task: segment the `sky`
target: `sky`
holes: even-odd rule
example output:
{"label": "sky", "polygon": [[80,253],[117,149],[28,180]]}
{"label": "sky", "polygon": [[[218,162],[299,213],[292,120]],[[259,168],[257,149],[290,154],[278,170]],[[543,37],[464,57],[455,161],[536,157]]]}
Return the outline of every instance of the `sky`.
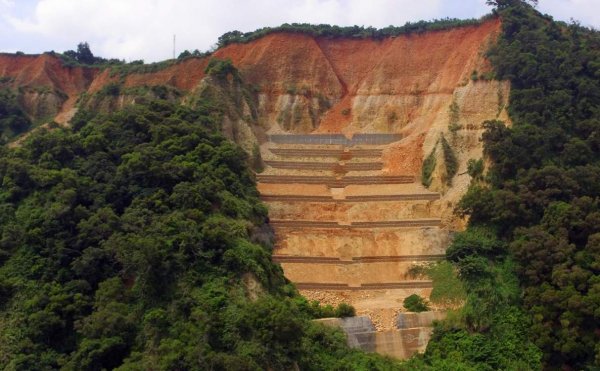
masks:
{"label": "sky", "polygon": [[[107,58],[117,58],[129,61],[142,59],[149,63],[171,58],[173,53],[173,35],[176,35],[176,55],[185,49],[205,51],[213,48],[219,36],[231,30],[250,31],[266,26],[275,26],[285,23],[324,23],[345,26],[352,25],[382,27],[390,25],[402,25],[408,21],[429,20],[439,18],[478,18],[490,12],[491,8],[483,0],[251,0],[0,0],[0,52],[12,52],[39,53],[52,50],[59,52],[75,48],[79,42],[88,41],[93,54]],[[568,21],[573,18],[583,25],[600,29],[600,0],[539,0],[538,10],[560,20]]]}

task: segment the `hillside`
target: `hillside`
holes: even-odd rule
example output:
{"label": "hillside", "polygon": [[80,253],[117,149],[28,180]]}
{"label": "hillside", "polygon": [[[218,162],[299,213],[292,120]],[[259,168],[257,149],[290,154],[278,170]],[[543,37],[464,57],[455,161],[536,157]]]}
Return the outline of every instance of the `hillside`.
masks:
{"label": "hillside", "polygon": [[[214,112],[224,135],[241,145],[265,171],[259,177],[258,191],[267,203],[275,234],[274,259],[280,262],[287,278],[295,282],[305,297],[335,306],[348,302],[356,307],[359,315],[366,315],[381,335],[374,350],[397,357],[408,357],[416,350],[423,350],[428,341],[419,340],[418,346],[404,340],[403,330],[396,329],[396,318],[404,298],[416,292],[429,298],[432,282],[412,277],[410,271],[424,262],[440,260],[450,240],[449,233],[465,223],[451,212],[468,185],[467,160],[481,157],[482,149],[478,140],[484,120],[507,119],[505,108],[509,84],[484,78],[492,72],[484,54],[500,33],[500,21],[493,17],[480,23],[443,30],[381,38],[337,38],[276,31],[246,43],[230,43],[209,56],[147,66],[120,66],[104,68],[65,65],[56,55],[22,56],[1,55],[0,62],[5,89],[12,90],[24,114],[37,126],[52,119],[60,125],[80,130],[95,116],[145,104],[156,99]],[[340,134],[349,138],[361,134],[381,134],[399,138],[380,146],[365,145],[356,147],[356,151],[376,151],[381,164],[377,171],[343,171],[348,178],[361,181],[332,187],[317,181],[329,172],[280,169],[278,163],[294,166],[294,161],[276,151],[312,151],[306,147],[275,144],[273,135],[286,134]],[[358,221],[379,227],[372,231],[363,228],[350,233],[319,227],[295,232],[284,224],[298,221],[339,223],[342,227]],[[421,184],[422,160],[430,154],[438,161],[429,174],[427,188]],[[333,198],[325,203],[289,202],[285,198],[320,195]],[[350,156],[341,167],[373,166],[358,156]],[[301,173],[318,182],[312,186],[284,179]],[[420,339],[429,339],[429,327],[418,331]],[[453,171],[448,171],[447,151],[455,161]],[[312,160],[329,161],[328,155],[318,155]],[[368,197],[393,197],[386,202]],[[319,257],[334,259],[323,265]],[[359,259],[349,267],[345,259]],[[441,301],[436,308],[447,308]],[[342,175],[335,169],[334,178]]]}
{"label": "hillside", "polygon": [[[0,54],[0,298],[0,365],[12,369],[406,369],[584,369],[598,366],[598,155],[600,37],[598,32],[540,15],[526,0],[495,1],[494,14],[479,21],[424,23],[380,30],[330,26],[290,25],[248,33],[231,32],[219,38],[219,48],[210,55],[184,57],[154,64],[79,65],[57,54],[25,55]],[[420,295],[434,312],[406,314],[405,299]],[[351,346],[401,359],[425,351],[404,363],[348,348],[342,332],[326,326],[342,327]],[[314,319],[357,315],[354,319]]]}
{"label": "hillside", "polygon": [[[53,55],[25,56],[0,55],[0,71],[5,87],[18,90],[17,98],[26,114],[35,122],[42,123],[53,118],[58,124],[66,124],[79,106],[94,109],[116,109],[134,101],[136,96],[151,87],[170,87],[181,101],[188,102],[214,87],[205,72],[210,58],[230,59],[239,72],[244,85],[228,91],[230,104],[225,110],[224,132],[250,152],[255,144],[265,144],[267,134],[284,132],[299,133],[401,133],[407,138],[382,155],[386,173],[400,175],[420,175],[422,157],[432,150],[441,133],[448,132],[451,104],[456,103],[462,127],[456,147],[460,153],[462,174],[468,159],[481,157],[481,148],[477,142],[481,122],[486,119],[507,119],[503,110],[509,93],[507,83],[474,79],[491,71],[483,55],[501,29],[497,17],[478,25],[453,28],[448,30],[404,35],[379,40],[331,38],[289,33],[273,33],[245,44],[231,44],[219,49],[209,58],[189,58],[173,63],[143,69],[66,67]],[[434,190],[445,190],[439,179],[434,182]]]}

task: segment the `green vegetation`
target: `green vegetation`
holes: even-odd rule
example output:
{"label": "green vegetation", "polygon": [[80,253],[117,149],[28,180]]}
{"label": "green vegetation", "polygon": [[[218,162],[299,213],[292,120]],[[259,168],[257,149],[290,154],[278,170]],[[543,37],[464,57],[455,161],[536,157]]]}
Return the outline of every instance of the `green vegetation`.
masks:
{"label": "green vegetation", "polygon": [[354,308],[343,303],[335,308],[304,300],[284,278],[280,267],[270,261],[272,233],[266,224],[266,209],[259,201],[246,153],[217,133],[219,117],[214,115],[212,102],[199,102],[194,110],[162,100],[155,100],[106,115],[79,112],[73,129],[40,130],[32,134],[19,149],[0,148],[0,237],[0,369],[62,370],[141,369],[289,369],[297,366],[304,370],[343,369],[391,369],[399,366],[389,359],[349,349],[341,331],[323,327],[310,319],[328,316],[353,316]]}
{"label": "green vegetation", "polygon": [[56,55],[61,58],[65,66],[75,67],[77,66],[82,67],[109,68],[111,77],[120,76],[118,77],[123,78],[130,74],[137,74],[152,73],[160,71],[190,58],[203,58],[209,56],[210,52],[201,53],[196,50],[193,52],[185,51],[176,59],[167,60],[153,63],[145,64],[143,60],[135,60],[127,63],[123,60],[115,59],[108,59],[96,56],[92,52],[87,42],[82,42],[77,45],[77,50],[69,50],[62,53],[48,52],[49,54]]}
{"label": "green vegetation", "polygon": [[456,270],[450,262],[446,261],[442,261],[437,263],[429,265],[424,273],[433,281],[433,288],[429,298],[432,303],[439,305],[456,307],[464,303],[466,296],[464,285],[457,276]]}
{"label": "green vegetation", "polygon": [[120,95],[121,93],[121,88],[122,88],[121,84],[112,82],[114,83],[109,83],[105,85],[99,90],[97,94],[100,96],[109,96],[116,97]]}
{"label": "green vegetation", "polygon": [[298,23],[286,24],[276,27],[265,27],[251,32],[243,33],[237,30],[228,32],[219,37],[217,45],[220,48],[233,43],[246,43],[260,38],[272,33],[280,32],[299,33],[316,37],[339,38],[367,38],[380,39],[402,35],[431,31],[444,30],[452,28],[459,27],[478,25],[493,16],[487,16],[480,19],[473,19],[463,20],[451,18],[447,18],[429,21],[407,22],[404,26],[390,26],[380,29],[370,27],[358,26],[342,27],[333,25],[323,24],[316,25],[304,23]]}
{"label": "green vegetation", "polygon": [[449,122],[448,127],[451,133],[455,134],[460,128],[461,130],[461,125],[459,124],[460,114],[460,110],[455,98],[454,98],[450,106],[449,107]]}
{"label": "green vegetation", "polygon": [[261,154],[260,150],[260,146],[256,143],[255,143],[252,149],[251,162],[251,166],[253,170],[257,173],[260,173],[264,171],[264,163]]}
{"label": "green vegetation", "polygon": [[466,293],[464,285],[458,276],[456,267],[449,261],[439,261],[439,262],[424,264],[416,264],[410,267],[409,274],[412,279],[428,279],[432,281],[433,287],[429,297],[429,301],[437,306],[455,308],[461,306],[466,299]]}
{"label": "green vegetation", "polygon": [[445,172],[443,175],[442,181],[446,184],[451,185],[453,177],[455,176],[458,170],[458,161],[450,145],[443,135],[441,135],[439,140],[437,141],[429,155],[423,160],[421,182],[425,187],[429,187],[432,181],[433,173],[436,167],[437,160],[436,159],[436,153],[440,144],[443,157],[445,168]]}
{"label": "green vegetation", "polygon": [[203,58],[208,57],[212,54],[209,52],[201,52],[197,49],[193,50],[195,51],[190,52],[189,50],[185,50],[178,55],[177,59],[179,60],[183,60],[191,58]]}
{"label": "green vegetation", "polygon": [[471,161],[468,170],[474,181],[456,211],[470,217],[469,228],[456,236],[446,255],[456,266],[467,291],[467,301],[457,318],[438,325],[424,357],[426,363],[434,367],[450,361],[454,369],[597,369],[600,365],[600,268],[597,263],[599,254],[600,176],[600,85],[600,34],[576,24],[559,23],[536,12],[527,2],[515,0],[492,1],[503,20],[502,36],[489,53],[497,77],[511,81],[510,112],[513,125],[510,129],[500,121],[485,121],[484,150],[490,161],[488,174],[483,176],[483,161]]}
{"label": "green vegetation", "polygon": [[472,81],[490,81],[496,79],[496,77],[494,71],[489,71],[485,73],[478,73],[476,70],[472,71],[472,72],[470,77]]}
{"label": "green vegetation", "polygon": [[[520,289],[516,278],[513,273],[514,265],[507,255],[506,244],[498,239],[492,229],[470,227],[466,232],[457,234],[447,253],[447,259],[457,267],[462,286],[455,283],[449,286],[457,299],[467,297],[464,306],[445,321],[439,323],[435,326],[434,333],[424,357],[425,363],[435,369],[494,370],[519,370],[540,369],[540,350],[530,341],[529,322],[525,313],[516,305],[520,298]],[[448,266],[441,265],[435,275],[447,275],[449,270]]]}
{"label": "green vegetation", "polygon": [[412,294],[404,299],[403,304],[404,308],[411,312],[419,312],[428,311],[429,309],[428,305],[425,299],[420,296],[416,294]]}
{"label": "green vegetation", "polygon": [[[135,103],[142,104],[155,99],[161,99],[171,101],[175,101],[182,96],[182,92],[173,86],[167,85],[143,85],[131,87],[124,87],[122,83],[118,82],[112,82],[103,86],[100,90],[93,94],[82,94],[78,102],[79,107],[86,109],[82,114],[90,115],[94,115],[98,113],[97,111],[107,112],[111,110],[111,107],[119,107],[118,97],[135,98],[130,100],[131,104]],[[81,115],[75,118],[79,123]]]}
{"label": "green vegetation", "polygon": [[479,160],[471,159],[470,159],[467,164],[467,172],[472,179],[477,180],[483,180],[484,164],[483,159],[477,159]]}
{"label": "green vegetation", "polygon": [[448,142],[442,134],[440,141],[442,146],[442,150],[444,158],[444,162],[446,169],[445,180],[446,184],[450,185],[452,184],[452,180],[457,173],[459,164],[453,150]]}
{"label": "green vegetation", "polygon": [[[119,65],[125,64],[125,62],[117,59],[107,59],[93,55],[89,45],[87,42],[80,42],[77,47],[77,50],[69,50],[59,55],[65,65],[70,66],[96,66]],[[53,54],[55,52],[50,52]]]}
{"label": "green vegetation", "polygon": [[422,168],[422,172],[421,181],[424,186],[427,187],[431,186],[433,171],[435,170],[436,162],[435,151],[436,153],[437,143],[430,153],[423,162]]}
{"label": "green vegetation", "polygon": [[[20,134],[26,132],[32,125],[32,124],[20,107],[17,101],[16,96],[12,90],[8,88],[4,88],[0,87],[0,145],[4,144]],[[4,81],[8,82],[9,80]]]}
{"label": "green vegetation", "polygon": [[219,78],[225,78],[229,75],[239,79],[239,74],[237,70],[230,59],[223,60],[216,58],[211,58],[204,72],[209,75],[215,76]]}
{"label": "green vegetation", "polygon": [[139,74],[154,73],[175,65],[180,62],[177,60],[171,60],[173,59],[159,62],[152,63],[146,64],[141,60],[135,61],[125,64],[114,65],[108,66],[110,69],[110,76],[113,77],[117,76],[123,78],[131,74]]}
{"label": "green vegetation", "polygon": [[523,306],[530,313],[532,335],[535,342],[544,352],[544,363],[558,367],[585,368],[600,365],[600,324],[599,309],[600,271],[594,262],[599,254],[595,243],[599,225],[591,220],[600,213],[597,202],[598,190],[594,178],[600,175],[599,147],[597,141],[600,119],[600,88],[598,81],[600,66],[600,34],[575,24],[559,24],[539,15],[526,5],[505,9],[503,37],[489,55],[500,78],[510,79],[512,84],[510,112],[514,123],[514,129],[491,123],[485,136],[485,152],[494,162],[489,175],[491,188],[483,191],[483,199],[491,202],[485,206],[472,198],[462,208],[471,211],[473,224],[491,224],[505,236],[523,292]]}

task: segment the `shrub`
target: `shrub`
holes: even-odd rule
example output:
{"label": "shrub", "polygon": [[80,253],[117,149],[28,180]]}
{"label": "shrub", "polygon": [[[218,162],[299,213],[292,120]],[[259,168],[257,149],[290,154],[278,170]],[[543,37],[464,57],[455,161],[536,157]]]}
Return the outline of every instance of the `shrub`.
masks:
{"label": "shrub", "polygon": [[449,107],[449,122],[448,126],[450,131],[454,134],[460,129],[461,129],[461,125],[459,124],[460,114],[460,109],[456,101],[454,99],[453,101]]}
{"label": "shrub", "polygon": [[121,91],[121,85],[117,83],[110,83],[106,85],[97,93],[100,96],[110,96],[115,97],[120,95]]}
{"label": "shrub", "polygon": [[214,76],[218,77],[223,78],[230,74],[232,74],[235,78],[237,75],[237,70],[230,59],[220,60],[222,59],[214,58],[209,61],[204,73]]}
{"label": "shrub", "polygon": [[340,303],[337,307],[335,311],[335,316],[338,317],[354,317],[356,314],[355,308],[352,306],[346,303]]}
{"label": "shrub", "polygon": [[482,159],[474,160],[476,159],[470,159],[467,164],[467,171],[471,178],[475,179],[479,179],[482,177],[484,168],[484,164]]}
{"label": "shrub", "polygon": [[446,169],[446,183],[451,186],[453,177],[455,176],[458,170],[458,161],[450,145],[447,141],[443,135],[442,136],[441,141],[444,158]]}
{"label": "shrub", "polygon": [[428,305],[425,299],[420,296],[416,294],[412,294],[404,299],[403,305],[406,310],[413,312],[421,312],[428,311],[429,309]]}
{"label": "shrub", "polygon": [[435,145],[431,152],[423,162],[422,169],[422,175],[421,179],[422,183],[425,187],[429,187],[431,184],[433,171],[434,171],[436,164],[435,152],[438,144]]}

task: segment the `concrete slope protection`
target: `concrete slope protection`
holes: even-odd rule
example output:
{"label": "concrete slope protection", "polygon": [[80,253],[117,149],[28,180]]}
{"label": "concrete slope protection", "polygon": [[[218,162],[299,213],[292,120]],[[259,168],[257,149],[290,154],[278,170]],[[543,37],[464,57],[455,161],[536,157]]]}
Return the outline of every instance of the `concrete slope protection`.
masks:
{"label": "concrete slope protection", "polygon": [[[395,314],[402,306],[401,299],[415,292],[427,297],[432,283],[409,278],[409,268],[416,263],[439,260],[444,252],[444,244],[440,243],[427,251],[420,249],[403,249],[402,245],[397,246],[397,253],[392,255],[362,242],[377,233],[378,239],[389,234],[403,235],[422,234],[425,230],[439,242],[446,241],[441,230],[440,208],[435,205],[440,202],[440,195],[423,188],[412,176],[394,176],[395,182],[388,182],[381,170],[371,175],[360,175],[371,168],[355,168],[353,177],[370,190],[367,194],[362,194],[361,189],[353,190],[348,187],[329,187],[332,178],[344,180],[344,176],[335,178],[335,166],[328,166],[331,176],[314,175],[315,167],[297,167],[297,176],[279,176],[278,171],[285,168],[281,163],[330,164],[329,152],[365,151],[382,153],[386,145],[363,144],[349,148],[339,144],[330,144],[320,161],[303,162],[301,157],[293,157],[292,154],[310,150],[313,145],[308,140],[301,144],[292,144],[269,142],[269,153],[264,156],[280,159],[266,162],[267,168],[259,177],[259,191],[270,209],[270,222],[276,233],[275,260],[281,263],[287,277],[293,281],[305,296],[331,304],[346,301],[354,305],[360,314],[372,313],[376,328],[382,330],[394,327]],[[401,219],[396,219],[394,213],[373,211],[401,209],[407,210]],[[353,212],[352,208],[369,208],[371,212]],[[321,182],[322,194],[315,194],[317,182]],[[332,213],[331,207],[348,206]],[[386,323],[377,321],[375,317],[386,318]],[[355,164],[355,158],[348,161],[347,165]],[[328,249],[319,249],[319,245],[327,245]],[[341,215],[350,213],[350,218]],[[314,249],[305,249],[312,244]]]}
{"label": "concrete slope protection", "polygon": [[[383,153],[384,145],[365,144],[349,147],[334,143],[326,149],[315,150],[311,140],[288,140],[284,142],[270,142],[265,156],[279,159],[264,162],[268,165],[265,172],[258,177],[261,196],[270,208],[270,222],[276,233],[276,245],[273,259],[282,265],[285,274],[307,298],[334,305],[340,302],[350,302],[363,317],[325,323],[340,326],[347,333],[350,345],[400,358],[404,358],[424,349],[431,332],[429,325],[407,328],[404,321],[400,321],[404,327],[398,327],[403,298],[414,293],[427,297],[432,287],[432,281],[410,277],[410,270],[413,265],[436,261],[443,258],[446,238],[441,228],[440,209],[436,204],[440,202],[440,195],[425,189],[411,176],[387,176],[383,174],[358,175],[349,179],[360,179],[359,184],[369,188],[368,194],[362,194],[361,189],[347,189],[353,184],[340,181],[349,177],[330,175],[311,175],[320,168],[313,166],[296,166],[298,173],[294,176],[277,175],[279,170],[287,168],[279,164],[331,164],[331,154],[352,152]],[[390,255],[381,246],[382,237],[391,234],[402,236],[408,244],[412,235],[434,236],[427,250],[418,238],[411,240],[416,246],[411,249],[403,244],[396,245],[396,254]],[[364,243],[365,239],[373,238],[374,232],[378,235],[373,244]],[[358,174],[371,170],[367,168],[358,168],[353,172]],[[354,212],[353,208],[368,208],[370,212]],[[384,212],[390,210],[401,210],[403,218],[398,220],[398,212]],[[336,166],[328,166],[329,171],[335,174]],[[341,183],[332,185],[332,179],[338,179]],[[352,165],[355,158],[347,160],[347,165]],[[320,155],[322,161],[314,161]],[[361,325],[349,325],[358,321]],[[309,159],[306,152],[312,153]]]}
{"label": "concrete slope protection", "polygon": [[[172,98],[193,106],[194,98],[210,91],[223,105],[222,132],[264,163],[265,170],[257,175],[258,187],[276,234],[275,260],[281,264],[287,277],[297,284],[304,296],[326,304],[349,303],[372,322],[376,332],[395,331],[404,298],[415,293],[428,298],[432,282],[415,280],[410,274],[411,266],[439,260],[450,242],[450,232],[464,228],[465,221],[453,214],[453,209],[468,187],[467,161],[482,158],[482,121],[498,119],[509,122],[506,110],[510,87],[507,82],[478,78],[491,70],[484,53],[500,32],[500,20],[492,18],[480,24],[386,38],[380,40],[316,37],[301,33],[276,32],[246,43],[226,45],[208,57],[183,59],[160,67],[121,72],[109,68],[65,67],[57,56],[46,54],[31,56],[0,54],[1,87],[13,88],[24,111],[36,121],[47,118],[65,126],[78,108],[112,111],[136,102],[136,91],[164,85],[177,91]],[[220,82],[205,71],[211,58],[230,59],[239,73],[239,80],[229,77]],[[456,175],[449,179],[441,142],[447,143],[455,158]],[[423,159],[436,157],[428,188],[421,183]],[[104,93],[110,87],[119,86],[114,95]],[[385,339],[398,339],[397,332]]]}

